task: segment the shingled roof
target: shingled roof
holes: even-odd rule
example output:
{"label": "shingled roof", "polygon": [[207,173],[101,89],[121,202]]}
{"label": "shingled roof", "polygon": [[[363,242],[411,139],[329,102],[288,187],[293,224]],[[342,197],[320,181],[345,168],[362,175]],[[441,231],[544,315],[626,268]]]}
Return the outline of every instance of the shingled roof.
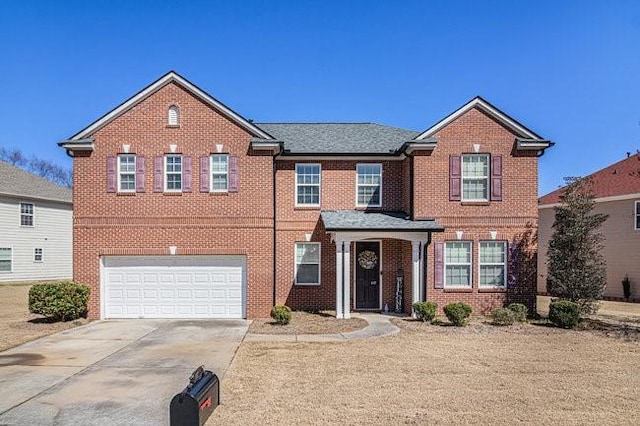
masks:
{"label": "shingled roof", "polygon": [[61,186],[5,162],[0,161],[0,191],[0,195],[5,195],[14,197],[34,199],[54,201],[70,204],[72,203],[72,189]]}
{"label": "shingled roof", "polygon": [[373,123],[253,123],[277,139],[284,142],[285,153],[292,154],[360,154],[364,153],[377,154],[386,154],[395,153],[405,142],[415,139],[419,132]]}
{"label": "shingled roof", "polygon": [[[631,194],[640,194],[640,154],[635,154],[625,159],[615,163],[590,175],[593,181],[593,190],[595,198],[601,198],[628,195]],[[539,205],[545,205],[559,203],[559,197],[564,187],[554,191],[539,198]]]}

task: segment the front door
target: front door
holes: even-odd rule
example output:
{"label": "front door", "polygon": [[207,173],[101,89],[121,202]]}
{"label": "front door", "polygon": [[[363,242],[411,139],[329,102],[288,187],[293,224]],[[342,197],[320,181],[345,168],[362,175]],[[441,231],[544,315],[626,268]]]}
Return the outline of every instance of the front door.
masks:
{"label": "front door", "polygon": [[356,286],[356,309],[380,309],[380,242],[376,241],[368,241],[364,242],[356,242],[355,264]]}

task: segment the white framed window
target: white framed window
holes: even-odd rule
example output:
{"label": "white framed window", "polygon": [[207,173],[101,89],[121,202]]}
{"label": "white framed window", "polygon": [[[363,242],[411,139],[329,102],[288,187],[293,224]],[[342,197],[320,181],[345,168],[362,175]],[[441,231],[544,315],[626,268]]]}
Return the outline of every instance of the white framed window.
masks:
{"label": "white framed window", "polygon": [[179,124],[179,107],[175,105],[173,105],[169,107],[168,112],[168,125],[171,126],[178,126]]}
{"label": "white framed window", "polygon": [[210,187],[212,192],[228,192],[229,172],[229,156],[226,154],[215,154],[211,156],[211,183]]}
{"label": "white framed window", "polygon": [[462,176],[461,183],[462,187],[461,194],[462,194],[461,201],[489,201],[489,154],[462,154]]}
{"label": "white framed window", "polygon": [[135,192],[135,176],[136,158],[134,154],[120,154],[118,157],[117,169],[118,189],[119,192]]}
{"label": "white framed window", "polygon": [[635,220],[635,230],[640,230],[640,201],[635,201],[635,216],[634,214]]}
{"label": "white framed window", "polygon": [[165,155],[165,191],[170,192],[178,192],[182,191],[182,155]]}
{"label": "white framed window", "polygon": [[295,169],[296,174],[295,195],[295,206],[320,206],[321,170],[320,164],[296,164]]}
{"label": "white framed window", "polygon": [[381,207],[382,180],[382,164],[357,164],[356,195],[356,207]]}
{"label": "white framed window", "polygon": [[34,262],[43,262],[43,249],[41,248],[34,248]]}
{"label": "white framed window", "polygon": [[502,288],[506,287],[507,257],[506,252],[506,242],[502,241],[480,241],[479,246],[479,287],[497,287]]}
{"label": "white framed window", "polygon": [[445,243],[445,251],[444,255],[445,265],[445,279],[444,288],[472,288],[472,242],[468,241],[450,241]]}
{"label": "white framed window", "polygon": [[20,203],[20,226],[30,227],[34,227],[34,205],[31,203]]}
{"label": "white framed window", "polygon": [[0,272],[12,272],[12,249],[9,247],[0,247]]}
{"label": "white framed window", "polygon": [[314,242],[306,242],[304,243],[295,243],[295,284],[300,285],[320,285],[320,243]]}

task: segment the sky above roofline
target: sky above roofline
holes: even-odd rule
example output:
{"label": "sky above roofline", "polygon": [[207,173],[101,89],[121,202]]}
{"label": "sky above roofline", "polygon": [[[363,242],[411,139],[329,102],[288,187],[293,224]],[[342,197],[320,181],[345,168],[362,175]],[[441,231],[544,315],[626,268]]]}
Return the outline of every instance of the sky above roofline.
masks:
{"label": "sky above roofline", "polygon": [[557,143],[540,159],[540,195],[562,186],[564,176],[588,175],[640,149],[640,57],[637,53],[640,37],[640,2],[629,0],[603,1],[375,1],[215,1],[201,2],[97,0],[91,2],[72,0],[58,2],[32,1],[0,2],[0,33],[5,41],[0,72],[4,87],[1,108],[0,145],[70,166],[70,160],[57,145],[172,69],[243,116],[258,122],[372,122],[405,129],[424,130],[478,94],[533,131]]}

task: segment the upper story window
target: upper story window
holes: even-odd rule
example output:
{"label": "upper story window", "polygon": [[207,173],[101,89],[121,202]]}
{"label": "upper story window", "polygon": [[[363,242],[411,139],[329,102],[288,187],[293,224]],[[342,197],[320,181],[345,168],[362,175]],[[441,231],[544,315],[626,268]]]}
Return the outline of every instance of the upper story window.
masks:
{"label": "upper story window", "polygon": [[12,272],[12,249],[9,247],[0,247],[0,272]]}
{"label": "upper story window", "polygon": [[640,201],[636,201],[635,204],[635,230],[640,230]]}
{"label": "upper story window", "polygon": [[296,164],[295,168],[296,172],[295,201],[296,206],[320,206],[320,184],[321,168],[320,164]]}
{"label": "upper story window", "polygon": [[43,262],[43,249],[41,248],[34,248],[34,262]]}
{"label": "upper story window", "polygon": [[229,156],[225,154],[215,154],[211,156],[211,192],[228,192],[229,162]]}
{"label": "upper story window", "polygon": [[20,225],[25,226],[32,227],[34,224],[34,205],[31,203],[20,203]]}
{"label": "upper story window", "polygon": [[306,243],[295,243],[295,283],[305,285],[320,285],[320,243],[314,242],[308,242]]}
{"label": "upper story window", "polygon": [[480,241],[479,252],[479,269],[480,273],[479,280],[479,287],[506,287],[506,243],[502,241]]}
{"label": "upper story window", "polygon": [[182,177],[183,167],[182,161],[183,159],[181,155],[165,155],[165,191],[170,192],[178,192],[182,191]]}
{"label": "upper story window", "polygon": [[356,197],[356,207],[381,207],[382,174],[382,168],[381,164],[357,164]]}
{"label": "upper story window", "polygon": [[178,126],[179,124],[179,107],[175,105],[173,105],[169,107],[168,112],[168,125],[171,126]]}
{"label": "upper story window", "polygon": [[471,257],[472,243],[469,241],[451,241],[444,244],[444,260],[445,278],[444,287],[459,287],[471,288],[472,284],[472,255]]}
{"label": "upper story window", "polygon": [[117,173],[118,181],[118,192],[134,192],[136,189],[136,158],[134,154],[122,154],[118,156],[118,163],[117,165],[118,169]]}
{"label": "upper story window", "polygon": [[462,201],[489,201],[489,154],[462,154]]}

